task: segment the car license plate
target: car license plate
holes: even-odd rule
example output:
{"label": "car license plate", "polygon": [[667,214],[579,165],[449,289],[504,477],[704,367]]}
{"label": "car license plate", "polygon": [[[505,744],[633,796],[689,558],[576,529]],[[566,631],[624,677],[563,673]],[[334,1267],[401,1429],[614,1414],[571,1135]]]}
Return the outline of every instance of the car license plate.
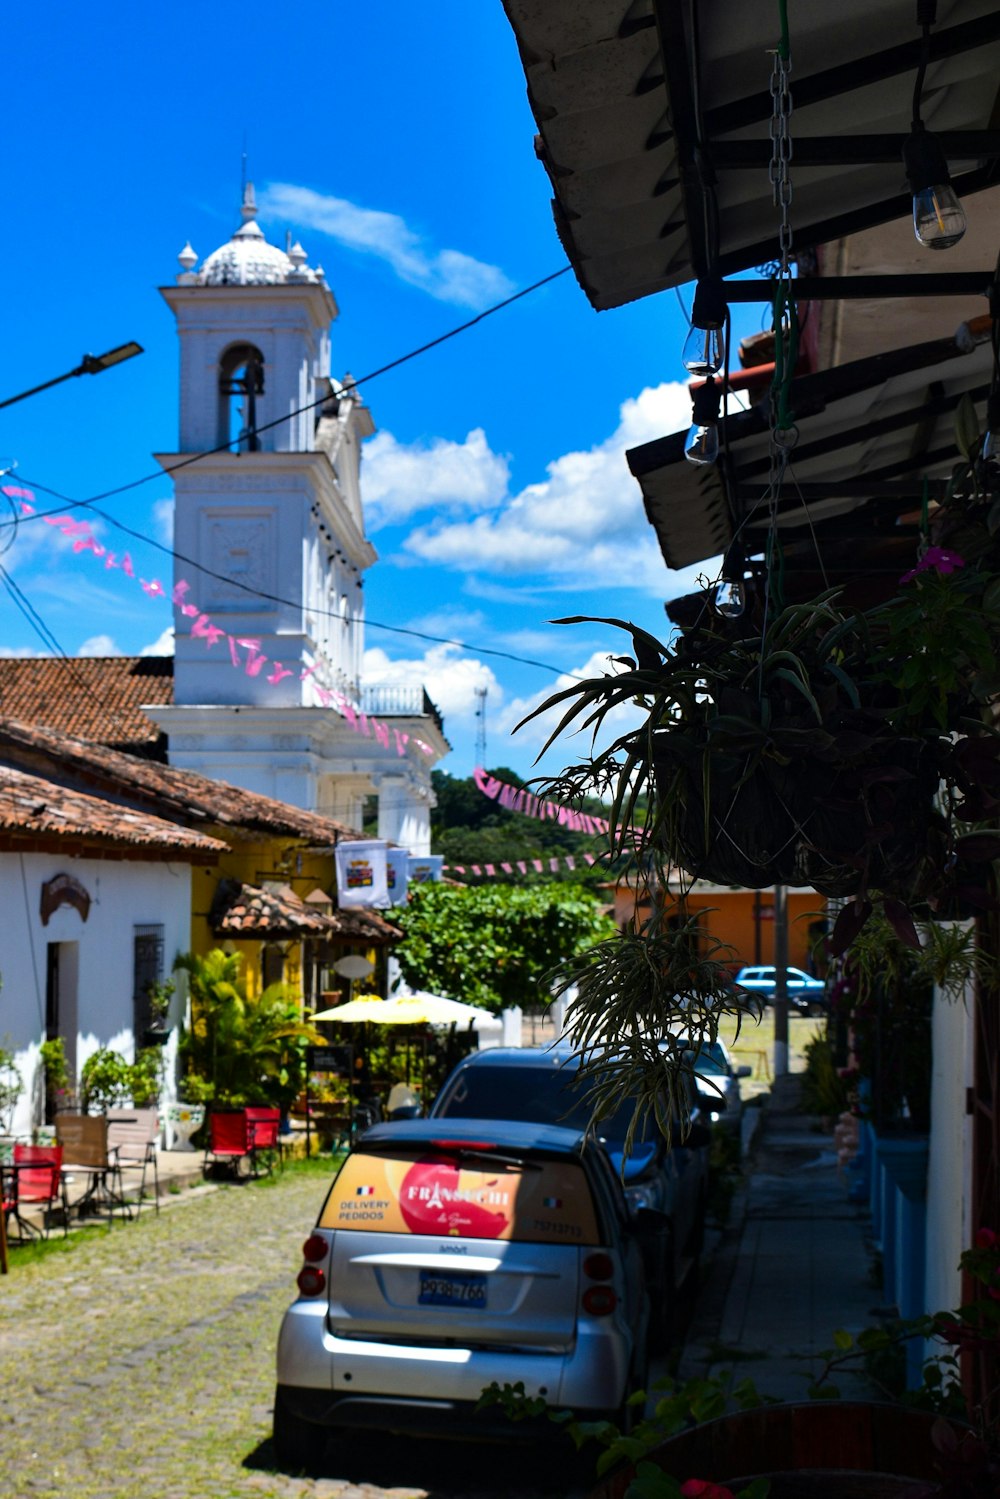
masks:
{"label": "car license plate", "polygon": [[427,1271],[420,1271],[419,1305],[486,1308],[486,1277],[478,1275],[444,1275]]}

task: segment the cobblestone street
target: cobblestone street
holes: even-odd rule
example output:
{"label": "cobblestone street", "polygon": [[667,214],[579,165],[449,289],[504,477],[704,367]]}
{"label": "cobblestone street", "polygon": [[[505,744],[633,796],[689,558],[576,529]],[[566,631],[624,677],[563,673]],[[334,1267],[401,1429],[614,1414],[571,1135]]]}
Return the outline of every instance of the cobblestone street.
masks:
{"label": "cobblestone street", "polygon": [[276,1340],[281,1313],[293,1296],[301,1243],[314,1220],[325,1187],[321,1176],[291,1172],[276,1183],[194,1190],[169,1200],[158,1219],[151,1212],[33,1264],[20,1264],[15,1250],[11,1275],[0,1280],[0,1462],[6,1493],[25,1499],[231,1499],[382,1499],[472,1499],[514,1495],[521,1499],[567,1494],[567,1453],[557,1441],[542,1471],[537,1453],[455,1443],[417,1443],[366,1435],[330,1450],[329,1473],[316,1480],[276,1473],[269,1440]]}

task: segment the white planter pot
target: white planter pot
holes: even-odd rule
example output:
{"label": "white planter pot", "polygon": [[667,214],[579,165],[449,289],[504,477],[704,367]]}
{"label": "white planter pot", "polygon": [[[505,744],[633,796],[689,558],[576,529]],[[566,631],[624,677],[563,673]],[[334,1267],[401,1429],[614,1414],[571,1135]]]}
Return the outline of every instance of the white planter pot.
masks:
{"label": "white planter pot", "polygon": [[205,1106],[182,1103],[176,1103],[167,1106],[164,1117],[171,1141],[170,1149],[181,1151],[195,1151],[190,1142],[191,1136],[201,1127],[205,1117]]}

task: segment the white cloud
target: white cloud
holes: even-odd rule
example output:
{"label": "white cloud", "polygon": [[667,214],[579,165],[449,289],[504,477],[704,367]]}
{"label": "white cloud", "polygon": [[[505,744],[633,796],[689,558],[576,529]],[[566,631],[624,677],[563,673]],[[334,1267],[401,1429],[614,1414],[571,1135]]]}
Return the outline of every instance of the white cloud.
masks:
{"label": "white cloud", "polygon": [[80,657],[98,657],[119,656],[123,654],[120,648],[111,636],[107,634],[98,634],[87,639],[80,645],[76,653]]}
{"label": "white cloud", "polygon": [[172,496],[155,501],[152,510],[156,539],[166,546],[172,547],[174,534],[174,515],[175,505]]}
{"label": "white cloud", "polygon": [[9,659],[38,659],[51,656],[51,652],[47,650],[28,647],[10,647],[0,645],[0,658]]}
{"label": "white cloud", "polygon": [[477,570],[507,576],[545,576],[550,587],[578,586],[582,584],[621,585],[663,595],[666,571],[656,539],[645,517],[639,487],[626,468],[625,450],[677,429],[690,419],[690,395],[684,383],[664,383],[622,403],[616,429],[607,439],[588,450],[570,452],[548,464],[546,480],[528,486],[493,513],[456,521],[441,519],[412,531],[405,544],[408,550],[426,561],[469,573]]}
{"label": "white cloud", "polygon": [[139,654],[144,657],[149,656],[172,656],[174,652],[174,628],[172,624],[164,629],[156,640],[142,648]]}
{"label": "white cloud", "polygon": [[400,444],[390,432],[380,432],[365,447],[364,487],[366,516],[372,529],[402,520],[422,510],[465,510],[478,512],[496,507],[506,497],[510,466],[505,458],[490,451],[483,429],[470,430],[463,443],[436,438],[429,442]]}
{"label": "white cloud", "polygon": [[429,696],[446,719],[472,719],[479,704],[475,688],[487,687],[491,704],[502,703],[503,691],[490,667],[450,645],[431,645],[421,659],[390,659],[381,648],[373,648],[365,651],[362,675],[365,685],[404,680],[422,682]]}
{"label": "white cloud", "polygon": [[452,249],[435,250],[397,214],[363,207],[346,200],[288,183],[272,183],[261,196],[261,214],[270,218],[282,218],[316,230],[349,248],[384,260],[400,279],[442,301],[478,310],[513,293],[514,286],[500,269]]}

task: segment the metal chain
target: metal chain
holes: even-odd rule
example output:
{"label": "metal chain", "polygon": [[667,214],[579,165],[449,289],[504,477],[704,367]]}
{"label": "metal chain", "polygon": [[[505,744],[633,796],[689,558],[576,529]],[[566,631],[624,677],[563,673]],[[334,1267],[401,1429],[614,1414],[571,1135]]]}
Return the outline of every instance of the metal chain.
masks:
{"label": "metal chain", "polygon": [[781,224],[779,232],[779,246],[781,254],[781,275],[786,278],[789,274],[789,261],[792,245],[792,233],[789,221],[793,192],[790,170],[793,152],[790,124],[793,104],[790,86],[791,61],[781,56],[780,50],[774,50],[770,87],[772,102],[772,115],[770,123],[772,154],[769,171],[774,206],[781,209]]}
{"label": "metal chain", "polygon": [[[793,104],[790,85],[791,59],[783,45],[773,52],[770,86],[772,113],[769,129],[772,149],[769,171],[773,202],[780,215],[778,240],[780,256],[775,283],[775,377],[772,401],[772,482],[780,485],[789,448],[793,447],[798,435],[788,408],[788,392],[797,356],[797,329],[791,261],[793,238],[790,217],[793,194],[791,171],[793,148],[790,126]],[[784,462],[776,462],[779,451],[785,454]]]}

